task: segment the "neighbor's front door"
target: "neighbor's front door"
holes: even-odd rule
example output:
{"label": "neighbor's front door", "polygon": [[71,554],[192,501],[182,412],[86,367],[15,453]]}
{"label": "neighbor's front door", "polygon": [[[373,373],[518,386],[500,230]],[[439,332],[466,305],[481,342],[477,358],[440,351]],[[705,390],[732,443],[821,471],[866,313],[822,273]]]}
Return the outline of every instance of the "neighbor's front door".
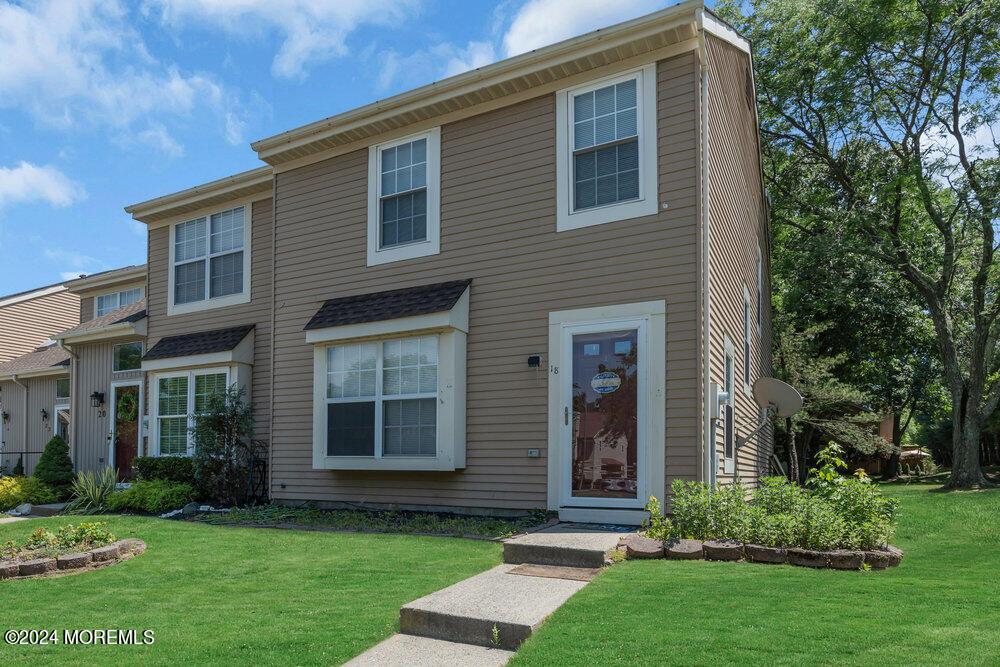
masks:
{"label": "neighbor's front door", "polygon": [[564,432],[569,440],[568,475],[569,489],[564,490],[563,505],[603,507],[634,507],[642,503],[642,469],[645,457],[641,452],[644,430],[642,423],[644,409],[640,397],[640,384],[645,378],[645,360],[642,353],[644,333],[642,323],[620,322],[571,326],[566,332],[565,346],[569,354],[570,407],[564,416]]}
{"label": "neighbor's front door", "polygon": [[114,387],[114,408],[115,412],[114,431],[114,445],[115,467],[119,481],[126,481],[132,479],[132,466],[138,450],[139,385],[128,385]]}

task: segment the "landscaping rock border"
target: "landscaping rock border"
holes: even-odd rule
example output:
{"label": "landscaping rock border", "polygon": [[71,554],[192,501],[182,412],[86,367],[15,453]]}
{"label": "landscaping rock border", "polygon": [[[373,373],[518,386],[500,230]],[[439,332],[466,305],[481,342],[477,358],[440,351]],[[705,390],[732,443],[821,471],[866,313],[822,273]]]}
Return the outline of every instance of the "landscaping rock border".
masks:
{"label": "landscaping rock border", "polygon": [[866,551],[854,550],[819,551],[799,548],[783,548],[741,543],[735,540],[711,540],[671,539],[662,543],[641,534],[631,534],[621,539],[620,549],[629,560],[662,558],[688,560],[741,561],[772,564],[788,564],[816,569],[859,570],[867,568],[878,570],[898,566],[903,558],[903,552],[895,546],[890,545],[884,549]]}
{"label": "landscaping rock border", "polygon": [[0,561],[0,579],[19,579],[78,573],[112,565],[142,554],[146,549],[146,545],[141,539],[127,538],[115,542],[109,545],[84,552],[64,554],[54,558],[43,558],[20,562],[12,561]]}

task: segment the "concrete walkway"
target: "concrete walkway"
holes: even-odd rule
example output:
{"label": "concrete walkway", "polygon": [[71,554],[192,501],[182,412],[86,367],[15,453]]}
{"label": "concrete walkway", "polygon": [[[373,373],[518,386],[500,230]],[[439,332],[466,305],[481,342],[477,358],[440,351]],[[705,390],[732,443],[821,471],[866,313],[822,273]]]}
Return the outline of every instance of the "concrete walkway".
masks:
{"label": "concrete walkway", "polygon": [[559,524],[548,529],[506,540],[504,544],[504,564],[407,604],[400,611],[400,632],[347,663],[351,665],[490,666],[506,664],[516,650],[553,612],[597,575],[627,530],[604,527],[596,528],[575,524]]}

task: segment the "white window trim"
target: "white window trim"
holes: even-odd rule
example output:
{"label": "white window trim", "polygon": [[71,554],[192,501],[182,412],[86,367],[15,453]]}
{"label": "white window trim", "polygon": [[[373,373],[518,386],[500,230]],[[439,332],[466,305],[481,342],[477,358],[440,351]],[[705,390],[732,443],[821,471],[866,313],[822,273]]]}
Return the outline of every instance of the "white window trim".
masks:
{"label": "white window trim", "polygon": [[[148,448],[152,456],[192,456],[194,452],[194,440],[191,430],[194,426],[194,393],[195,389],[194,376],[226,373],[226,387],[230,386],[234,373],[232,367],[212,367],[150,374],[150,401],[149,410],[150,416]],[[159,380],[172,377],[188,377],[187,447],[187,454],[161,454],[159,439]]]}
{"label": "white window trim", "polygon": [[51,413],[51,433],[54,437],[58,432],[58,421],[60,412],[65,412],[67,415],[67,436],[66,441],[69,445],[72,438],[72,418],[71,407],[66,398],[58,398]]}
{"label": "white window trim", "polygon": [[762,248],[758,244],[757,271],[757,290],[758,294],[757,309],[757,323],[758,333],[762,333],[765,305],[764,282],[764,265]]}
{"label": "white window trim", "polygon": [[[141,300],[144,295],[144,288],[140,286],[130,288],[113,290],[97,294],[93,297],[94,301],[94,318],[100,317],[108,314],[123,307],[121,304],[121,294],[124,292],[129,292],[137,289],[139,292],[139,296],[137,300]],[[98,300],[102,297],[110,296],[111,295],[117,295],[118,299],[118,305],[105,313],[101,314],[98,314]]]}
{"label": "white window trim", "polygon": [[[131,342],[117,343],[112,345],[112,373],[114,374],[136,372],[141,372],[141,357],[145,352],[145,344],[141,341],[129,341]],[[140,366],[134,369],[118,370],[115,369],[115,349],[125,345],[133,345],[138,343],[141,352],[140,357]]]}
{"label": "white window trim", "polygon": [[[65,401],[70,401],[72,394],[72,383],[71,378],[67,377],[65,378],[56,378],[55,383],[55,391],[56,393],[55,398],[57,402],[61,403]],[[60,380],[65,380],[69,383],[70,389],[70,393],[65,396],[58,396],[58,384]]]}
{"label": "white window trim", "polygon": [[[367,266],[373,266],[410,259],[439,254],[440,250],[440,201],[441,197],[440,178],[440,126],[427,131],[378,144],[369,146],[368,181]],[[381,171],[380,167],[381,150],[411,142],[421,138],[427,139],[427,205],[426,212],[427,240],[380,250],[380,205]]]}
{"label": "white window trim", "polygon": [[749,292],[744,285],[743,291],[744,303],[743,322],[744,346],[741,351],[743,370],[741,381],[745,395],[751,396],[753,379],[752,369],[753,349],[753,304]]}
{"label": "white window trim", "polygon": [[[556,99],[557,231],[564,231],[655,214],[658,209],[658,192],[656,106],[656,63],[650,63],[639,69],[594,81],[582,86],[557,91]],[[638,199],[573,212],[573,164],[572,160],[573,126],[570,110],[573,96],[630,79],[637,79],[637,86],[640,172]]]}
{"label": "white window trim", "polygon": [[[169,256],[167,316],[202,311],[246,303],[251,301],[251,276],[252,200],[241,202],[234,202],[199,215],[172,223],[169,227]],[[241,293],[212,298],[208,296],[210,292],[210,264],[208,252],[211,234],[210,217],[214,214],[241,207],[244,209],[244,244],[242,249],[243,255],[243,289]],[[206,265],[206,299],[183,304],[175,304],[175,233],[178,225],[198,219],[202,217],[206,218],[206,254],[204,258]]]}
{"label": "white window trim", "polygon": [[[727,334],[724,339],[723,388],[728,394],[727,403],[733,407],[733,430],[732,457],[727,456],[726,445],[726,434],[725,415],[723,411],[721,422],[723,439],[722,446],[723,470],[724,474],[731,475],[735,473],[735,460],[737,455],[736,442],[736,401],[735,390],[736,384],[735,349],[732,341]],[[727,370],[727,359],[731,361]],[[730,371],[733,376],[731,382],[729,376]]]}

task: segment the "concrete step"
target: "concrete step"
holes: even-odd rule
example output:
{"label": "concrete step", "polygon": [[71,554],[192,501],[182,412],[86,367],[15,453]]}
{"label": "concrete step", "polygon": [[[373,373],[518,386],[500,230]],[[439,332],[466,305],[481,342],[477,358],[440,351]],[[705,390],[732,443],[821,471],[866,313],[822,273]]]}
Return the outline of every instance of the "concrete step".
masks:
{"label": "concrete step", "polygon": [[396,634],[346,663],[345,667],[377,666],[382,667],[501,667],[507,663],[514,654],[510,651],[492,647],[484,647],[404,634]]}
{"label": "concrete step", "polygon": [[400,612],[400,629],[401,633],[487,647],[495,646],[507,650],[515,650],[547,617],[588,582],[577,580],[508,574],[516,566],[504,564],[405,605]]}
{"label": "concrete step", "polygon": [[609,552],[617,547],[620,539],[629,532],[590,528],[576,524],[558,524],[550,528],[505,540],[504,545],[504,562],[514,564],[526,563],[581,568],[598,568],[604,566]]}

